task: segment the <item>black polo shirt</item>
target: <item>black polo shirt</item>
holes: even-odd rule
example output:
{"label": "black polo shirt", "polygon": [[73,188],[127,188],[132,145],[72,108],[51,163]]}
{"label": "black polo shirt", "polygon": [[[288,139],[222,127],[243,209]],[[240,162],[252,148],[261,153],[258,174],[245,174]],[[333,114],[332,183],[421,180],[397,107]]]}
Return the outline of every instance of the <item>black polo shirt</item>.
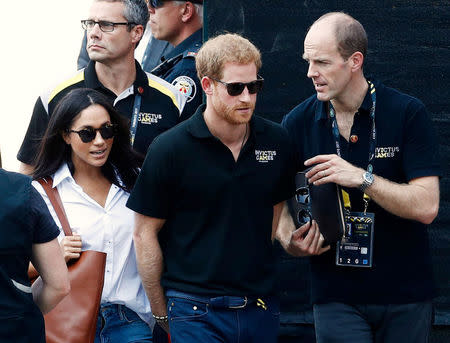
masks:
{"label": "black polo shirt", "polygon": [[179,109],[184,107],[185,100],[181,94],[165,81],[153,75],[145,73],[136,61],[136,79],[131,87],[118,96],[101,84],[96,74],[94,61],[90,61],[87,67],[79,71],[73,76],[39,97],[36,102],[26,135],[17,156],[18,160],[28,164],[32,164],[37,154],[40,142],[46,130],[50,117],[59,101],[73,89],[82,88],[92,88],[106,95],[117,110],[127,118],[131,120],[134,106],[135,95],[141,93],[142,98],[134,147],[136,151],[145,154],[149,145],[157,135],[177,124],[180,113]]}
{"label": "black polo shirt", "polygon": [[265,295],[273,293],[275,257],[271,240],[272,219],[274,205],[289,198],[294,192],[294,172],[292,161],[294,157],[288,135],[280,125],[255,116],[251,119],[249,138],[241,151],[239,158],[235,161],[231,152],[221,141],[211,135],[203,118],[204,104],[192,117],[158,137],[150,147],[139,177],[127,204],[133,210],[147,216],[167,219],[159,237],[165,265],[162,281],[164,287],[192,293],[222,295]]}
{"label": "black polo shirt", "polygon": [[[433,295],[433,284],[428,239],[425,225],[415,221],[403,219],[389,213],[371,201],[367,211],[375,213],[374,263],[372,269],[345,267],[336,267],[335,262],[335,246],[322,255],[311,258],[312,272],[312,302],[319,303],[336,301],[351,303],[403,303],[414,302],[430,299]],[[406,183],[415,178],[440,175],[438,147],[430,119],[424,106],[419,100],[375,82],[376,90],[376,129],[377,136],[374,166],[374,173],[396,183]],[[294,142],[300,162],[319,154],[335,154],[336,150],[326,103],[318,101],[315,94],[293,109],[283,120],[282,124],[288,131]],[[342,157],[351,163],[362,168],[367,168],[369,149],[369,134],[372,126],[369,114],[372,103],[369,91],[355,116],[351,134],[359,137],[355,143],[348,142],[341,136],[340,141]],[[363,211],[363,193],[356,188],[348,189],[353,211]]]}

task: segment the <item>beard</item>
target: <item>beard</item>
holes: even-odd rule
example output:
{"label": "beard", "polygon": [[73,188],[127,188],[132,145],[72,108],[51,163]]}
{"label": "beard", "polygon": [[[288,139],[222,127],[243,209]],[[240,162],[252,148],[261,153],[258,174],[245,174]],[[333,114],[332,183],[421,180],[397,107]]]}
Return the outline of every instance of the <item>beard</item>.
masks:
{"label": "beard", "polygon": [[[244,124],[249,122],[253,114],[255,107],[255,103],[249,102],[240,102],[239,104],[232,106],[225,104],[219,97],[215,97],[212,102],[215,112],[226,121],[230,124],[237,125]],[[239,109],[243,108],[247,108],[248,112],[244,114],[239,113]]]}

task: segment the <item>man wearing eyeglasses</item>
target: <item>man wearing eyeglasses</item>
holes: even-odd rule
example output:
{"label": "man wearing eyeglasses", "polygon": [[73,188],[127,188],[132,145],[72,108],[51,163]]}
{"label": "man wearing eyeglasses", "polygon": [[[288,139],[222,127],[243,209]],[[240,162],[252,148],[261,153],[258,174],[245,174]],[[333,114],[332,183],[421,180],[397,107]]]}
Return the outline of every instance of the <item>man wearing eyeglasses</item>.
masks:
{"label": "man wearing eyeglasses", "polygon": [[195,57],[202,44],[203,6],[203,0],[176,1],[158,0],[149,0],[150,20],[150,24],[153,36],[159,40],[167,41],[175,47],[171,52],[162,57],[163,63],[153,69],[151,72],[167,81],[187,97],[187,103],[179,120],[185,120],[195,113],[198,107],[202,102],[202,94],[200,82],[197,76],[195,65]]}
{"label": "man wearing eyeglasses", "polygon": [[298,236],[278,231],[278,220],[282,205],[295,191],[293,160],[294,156],[287,134],[278,124],[266,120],[253,114],[257,96],[263,85],[263,78],[257,75],[261,65],[260,52],[250,41],[236,34],[224,34],[207,41],[197,53],[196,67],[206,99],[193,116],[157,138],[150,148],[139,177],[127,205],[136,212],[135,242],[139,271],[157,322],[170,332],[173,342],[194,343],[237,342],[276,342],[279,323],[279,303],[275,293],[275,253],[272,238],[278,238],[290,253],[298,254]]}
{"label": "man wearing eyeglasses", "polygon": [[91,6],[88,19],[80,21],[87,34],[87,48],[91,61],[86,68],[79,71],[72,77],[66,80],[39,97],[35,105],[32,117],[25,137],[17,157],[22,162],[21,171],[26,173],[31,171],[34,159],[37,154],[40,141],[46,129],[49,118],[62,97],[74,88],[86,87],[96,89],[108,96],[116,109],[130,120],[130,128],[133,146],[136,151],[145,154],[149,145],[155,137],[176,124],[185,103],[185,98],[167,82],[151,74],[145,73],[134,58],[134,51],[141,38],[149,16],[146,0],[118,1],[94,0]]}
{"label": "man wearing eyeglasses", "polygon": [[424,105],[419,100],[365,77],[363,71],[368,45],[366,32],[358,21],[346,13],[327,13],[313,23],[305,37],[303,57],[309,65],[307,76],[312,80],[316,93],[292,110],[283,120],[282,124],[290,134],[303,167],[312,167],[306,174],[308,181],[318,186],[333,183],[340,185],[346,194],[346,231],[344,237],[320,256],[311,256],[311,283],[314,318],[317,342],[356,342],[360,343],[395,342],[423,343],[428,341],[432,320],[433,275],[426,226],[435,219],[439,206],[439,158],[432,124]]}

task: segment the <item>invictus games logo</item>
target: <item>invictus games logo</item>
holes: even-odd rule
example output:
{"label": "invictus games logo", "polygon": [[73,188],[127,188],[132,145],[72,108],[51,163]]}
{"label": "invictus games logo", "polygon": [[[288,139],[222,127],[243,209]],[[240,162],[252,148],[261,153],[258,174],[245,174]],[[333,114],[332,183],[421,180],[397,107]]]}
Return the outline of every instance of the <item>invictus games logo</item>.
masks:
{"label": "invictus games logo", "polygon": [[275,156],[276,156],[276,151],[271,151],[255,150],[256,159],[257,161],[262,163],[266,163],[270,161],[273,161]]}
{"label": "invictus games logo", "polygon": [[380,158],[378,159],[387,158],[391,158],[395,157],[396,153],[400,152],[399,151],[399,147],[377,147],[375,151],[375,158]]}
{"label": "invictus games logo", "polygon": [[151,125],[152,124],[157,124],[159,120],[163,119],[162,118],[162,114],[158,114],[146,113],[140,112],[139,115],[139,119],[138,119],[141,124]]}

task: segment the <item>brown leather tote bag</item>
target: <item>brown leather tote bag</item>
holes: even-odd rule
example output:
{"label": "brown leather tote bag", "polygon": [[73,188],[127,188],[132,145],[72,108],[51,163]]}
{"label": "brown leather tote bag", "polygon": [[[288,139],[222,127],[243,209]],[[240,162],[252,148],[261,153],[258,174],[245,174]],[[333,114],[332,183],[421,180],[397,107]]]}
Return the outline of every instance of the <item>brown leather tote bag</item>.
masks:
{"label": "brown leather tote bag", "polygon": [[[46,339],[47,343],[94,343],[97,321],[104,281],[104,274],[106,259],[106,253],[89,250],[81,253],[80,258],[68,263],[68,267],[71,289],[69,294],[51,311],[44,316],[45,323]],[[52,188],[53,180],[49,178],[37,180],[42,185],[50,200],[60,221],[66,236],[72,234],[57,188]],[[42,278],[38,278],[35,282],[42,282]]]}

